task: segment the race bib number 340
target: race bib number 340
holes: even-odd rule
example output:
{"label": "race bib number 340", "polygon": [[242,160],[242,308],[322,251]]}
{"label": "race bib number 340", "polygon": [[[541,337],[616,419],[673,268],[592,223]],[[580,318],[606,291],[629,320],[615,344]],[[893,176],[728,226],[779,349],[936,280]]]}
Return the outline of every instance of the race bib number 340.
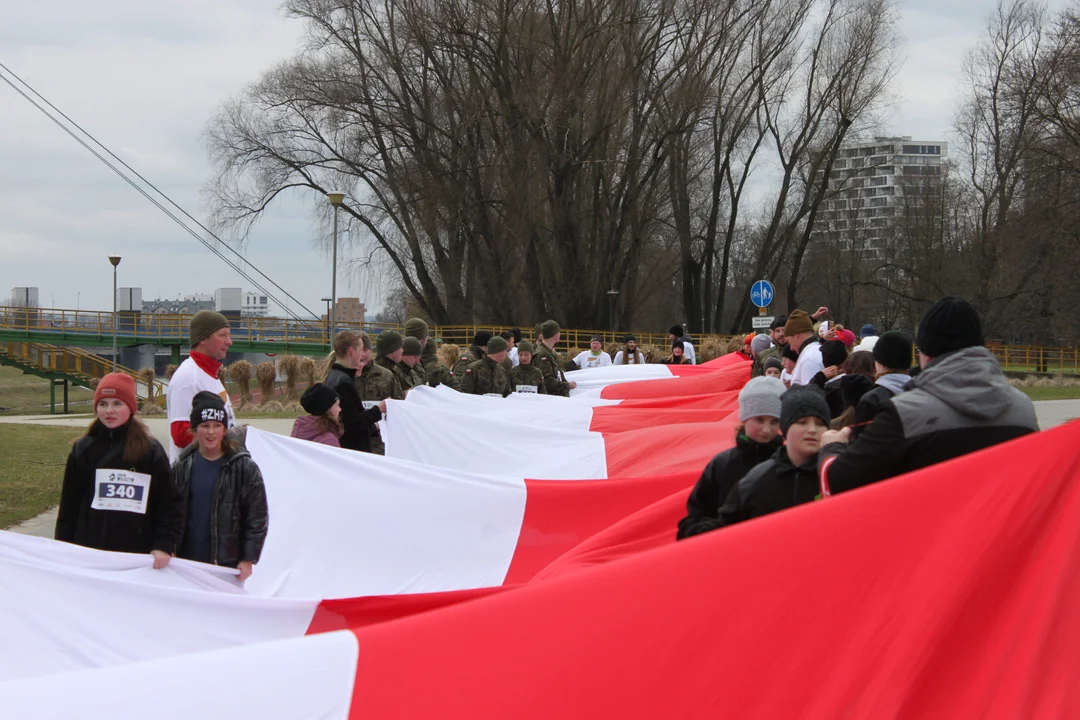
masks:
{"label": "race bib number 340", "polygon": [[91,504],[92,509],[100,510],[134,512],[140,514],[145,514],[149,492],[150,475],[114,469],[98,469],[96,473],[94,498]]}

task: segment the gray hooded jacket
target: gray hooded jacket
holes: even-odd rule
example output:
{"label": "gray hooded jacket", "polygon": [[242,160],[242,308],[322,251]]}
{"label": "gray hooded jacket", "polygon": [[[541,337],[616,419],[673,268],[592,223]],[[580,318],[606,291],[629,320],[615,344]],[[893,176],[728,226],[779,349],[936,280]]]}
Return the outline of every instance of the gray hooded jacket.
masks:
{"label": "gray hooded jacket", "polygon": [[935,358],[915,379],[908,390],[888,400],[861,434],[848,445],[836,443],[825,446],[819,454],[819,474],[832,492],[858,487],[980,450],[1038,430],[1034,406],[1027,396],[1009,385],[994,356],[985,347],[971,347]]}

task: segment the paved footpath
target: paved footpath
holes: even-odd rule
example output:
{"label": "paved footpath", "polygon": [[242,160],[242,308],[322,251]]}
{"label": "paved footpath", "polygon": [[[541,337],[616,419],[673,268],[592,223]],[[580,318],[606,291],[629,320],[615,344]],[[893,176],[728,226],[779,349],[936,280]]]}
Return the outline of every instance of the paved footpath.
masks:
{"label": "paved footpath", "polygon": [[[1080,419],[1080,400],[1059,400],[1057,401],[1040,401],[1035,403],[1039,424],[1042,429],[1048,429],[1073,419]],[[90,423],[91,414],[61,416],[20,416],[0,418],[0,423],[13,423],[84,427]],[[40,515],[11,528],[11,531],[43,537],[51,537],[55,526],[56,507]],[[242,423],[270,432],[287,436],[291,431],[293,419],[243,419]],[[169,438],[167,421],[163,418],[144,418],[154,437],[167,447]]]}

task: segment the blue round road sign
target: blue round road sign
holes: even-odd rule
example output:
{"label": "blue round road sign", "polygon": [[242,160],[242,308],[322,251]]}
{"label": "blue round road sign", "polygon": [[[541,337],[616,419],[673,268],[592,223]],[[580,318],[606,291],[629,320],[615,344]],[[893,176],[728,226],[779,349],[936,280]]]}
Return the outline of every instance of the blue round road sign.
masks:
{"label": "blue round road sign", "polygon": [[759,280],[752,285],[751,294],[751,299],[753,304],[759,308],[765,308],[772,304],[774,296],[774,287],[768,280]]}

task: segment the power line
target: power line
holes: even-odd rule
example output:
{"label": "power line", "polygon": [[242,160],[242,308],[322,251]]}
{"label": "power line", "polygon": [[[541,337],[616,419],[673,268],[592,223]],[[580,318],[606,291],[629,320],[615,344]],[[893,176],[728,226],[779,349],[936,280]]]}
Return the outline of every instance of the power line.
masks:
{"label": "power line", "polygon": [[[261,292],[267,295],[296,320],[303,319],[290,310],[287,303],[282,302],[200,235],[153,197],[124,173],[5,76],[0,74],[2,80],[38,110],[154,205]],[[246,258],[242,256],[146,178],[128,164],[6,66],[0,62],[0,67],[49,107],[140,180],[157,193],[180,212],[270,283],[301,308],[314,317],[318,316],[279,285]]]}

